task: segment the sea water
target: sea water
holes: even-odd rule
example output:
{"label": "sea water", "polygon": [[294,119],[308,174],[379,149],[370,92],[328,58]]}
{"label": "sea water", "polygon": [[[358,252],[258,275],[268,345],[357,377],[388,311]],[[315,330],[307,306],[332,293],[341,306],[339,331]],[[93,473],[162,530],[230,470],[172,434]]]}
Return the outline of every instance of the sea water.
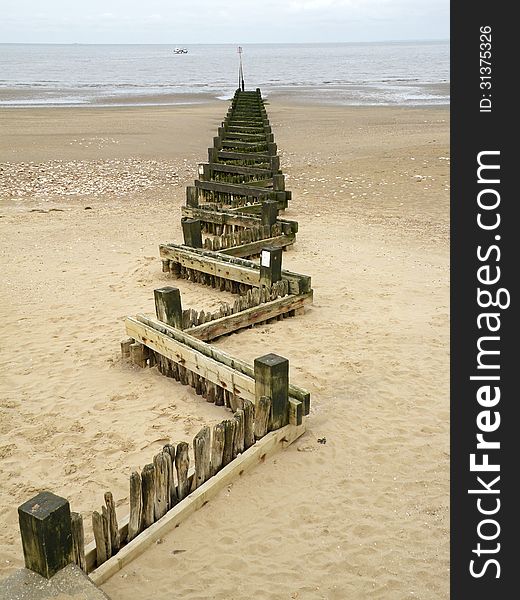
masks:
{"label": "sea water", "polygon": [[[38,106],[175,104],[204,102],[215,98],[228,99],[238,86],[238,60],[237,47],[233,45],[188,45],[188,54],[175,54],[173,45],[104,45],[0,44],[0,106]],[[255,44],[242,46],[246,89],[261,88],[264,96],[290,96],[302,101],[352,105],[436,105],[449,103],[449,41],[425,41],[421,42],[401,42],[318,44]]]}

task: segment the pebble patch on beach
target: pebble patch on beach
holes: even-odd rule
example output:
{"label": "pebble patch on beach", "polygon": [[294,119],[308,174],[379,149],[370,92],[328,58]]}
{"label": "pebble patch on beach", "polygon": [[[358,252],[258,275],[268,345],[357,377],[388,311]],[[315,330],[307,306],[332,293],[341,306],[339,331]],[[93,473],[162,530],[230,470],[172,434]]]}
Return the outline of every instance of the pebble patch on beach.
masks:
{"label": "pebble patch on beach", "polygon": [[11,200],[28,198],[35,199],[49,199],[55,197],[91,196],[95,197],[107,195],[121,196],[156,189],[169,189],[173,186],[178,186],[185,177],[193,172],[195,167],[186,161],[146,160],[135,158],[106,160],[72,160],[68,161],[56,160],[43,163],[15,163],[7,162],[0,165],[0,199]]}

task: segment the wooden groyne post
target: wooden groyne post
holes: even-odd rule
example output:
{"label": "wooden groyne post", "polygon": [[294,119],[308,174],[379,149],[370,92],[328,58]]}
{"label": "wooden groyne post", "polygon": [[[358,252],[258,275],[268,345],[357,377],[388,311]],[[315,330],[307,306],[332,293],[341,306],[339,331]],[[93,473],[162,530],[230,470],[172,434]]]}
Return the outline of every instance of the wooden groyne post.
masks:
{"label": "wooden groyne post", "polygon": [[289,360],[273,353],[254,359],[255,395],[255,403],[262,404],[261,399],[268,396],[271,400],[270,430],[278,429],[286,425],[289,421]]}
{"label": "wooden groyne post", "polygon": [[26,568],[35,572],[44,577],[49,579],[73,560],[73,542],[70,505],[67,500],[48,491],[43,491],[18,507],[19,523]]}
{"label": "wooden groyne post", "polygon": [[180,290],[176,287],[170,286],[166,286],[166,287],[155,289],[154,294],[156,313],[157,319],[179,329],[183,329],[183,315]]}
{"label": "wooden groyne post", "polygon": [[202,239],[201,224],[200,220],[183,217],[181,220],[184,239],[184,244],[191,247],[198,248],[202,248],[203,246]]}
{"label": "wooden groyne post", "polygon": [[260,257],[260,284],[269,287],[271,286],[282,278],[282,248],[276,248],[268,247],[263,249],[262,249]]}

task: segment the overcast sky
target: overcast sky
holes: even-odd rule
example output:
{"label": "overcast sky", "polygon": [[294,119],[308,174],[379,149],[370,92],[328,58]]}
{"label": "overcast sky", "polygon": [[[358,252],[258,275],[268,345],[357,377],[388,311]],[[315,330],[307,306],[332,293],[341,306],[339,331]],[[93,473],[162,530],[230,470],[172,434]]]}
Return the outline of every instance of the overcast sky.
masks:
{"label": "overcast sky", "polygon": [[75,0],[1,0],[0,42],[41,43],[161,43],[173,44],[210,43],[313,42],[349,42],[386,40],[449,39],[449,0],[168,0],[89,0],[82,2]]}

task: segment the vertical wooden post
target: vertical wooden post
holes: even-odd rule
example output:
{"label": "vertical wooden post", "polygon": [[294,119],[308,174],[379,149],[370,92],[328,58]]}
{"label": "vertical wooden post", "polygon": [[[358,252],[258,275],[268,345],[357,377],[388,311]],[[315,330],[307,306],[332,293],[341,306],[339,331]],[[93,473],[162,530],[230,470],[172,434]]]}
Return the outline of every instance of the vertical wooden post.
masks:
{"label": "vertical wooden post", "polygon": [[130,361],[136,365],[142,368],[146,367],[146,350],[144,345],[139,342],[135,342],[129,345],[130,353]]}
{"label": "vertical wooden post", "polygon": [[170,495],[169,508],[171,508],[177,504],[179,500],[178,498],[174,475],[176,450],[174,444],[167,444],[163,446],[163,450],[167,458],[169,473],[169,491]]}
{"label": "vertical wooden post", "polygon": [[214,148],[208,148],[208,162],[210,163],[214,163],[218,162],[218,149]]}
{"label": "vertical wooden post", "polygon": [[231,462],[234,458],[233,454],[234,440],[236,421],[229,419],[222,422],[224,429],[224,448],[223,455],[222,466],[225,466]]}
{"label": "vertical wooden post", "polygon": [[265,436],[269,430],[269,422],[271,410],[271,397],[263,396],[256,400],[254,408],[254,435],[256,440],[258,440]]}
{"label": "vertical wooden post", "polygon": [[289,363],[288,359],[282,357],[276,354],[270,353],[254,360],[255,389],[255,401],[260,402],[261,397],[266,396],[271,397],[271,430],[278,429],[288,424],[288,411]]}
{"label": "vertical wooden post", "polygon": [[128,541],[130,541],[139,534],[141,530],[142,514],[143,503],[142,496],[141,475],[135,471],[131,473],[130,480],[130,516],[128,526]]}
{"label": "vertical wooden post", "polygon": [[262,248],[260,262],[260,284],[266,286],[270,287],[276,282],[281,280],[282,250],[282,248],[272,248],[268,247],[263,249]]}
{"label": "vertical wooden post", "polygon": [[106,492],[104,496],[108,517],[108,523],[110,532],[111,554],[114,555],[119,551],[120,547],[120,537],[119,530],[116,513],[114,500],[111,492]]}
{"label": "vertical wooden post", "polygon": [[165,323],[178,329],[182,329],[183,327],[182,307],[180,290],[178,288],[171,286],[167,286],[162,288],[158,288],[154,290],[155,307],[157,319]]}
{"label": "vertical wooden post", "polygon": [[273,174],[273,190],[278,191],[285,191],[285,178],[283,174]]}
{"label": "vertical wooden post", "polygon": [[145,529],[154,523],[155,486],[155,469],[153,464],[146,464],[143,469],[141,474],[142,492],[142,529]]}
{"label": "vertical wooden post", "polygon": [[168,509],[168,505],[170,494],[168,487],[168,477],[167,462],[165,459],[163,450],[154,456],[153,460],[153,464],[155,471],[154,477],[155,481],[154,510],[154,521],[158,520],[165,515]]}
{"label": "vertical wooden post", "polygon": [[195,475],[193,479],[192,490],[194,490],[202,485],[211,475],[210,465],[211,457],[211,430],[208,426],[204,426],[195,436],[193,442],[193,446],[195,462]]}
{"label": "vertical wooden post", "polygon": [[235,429],[233,443],[233,458],[244,452],[245,447],[244,444],[244,435],[245,431],[244,424],[244,409],[238,409],[234,414],[234,419],[236,424]]}
{"label": "vertical wooden post", "polygon": [[85,552],[84,543],[84,532],[83,519],[81,513],[71,512],[71,526],[73,542],[73,562],[85,572],[86,572]]}
{"label": "vertical wooden post", "polygon": [[92,526],[94,537],[96,544],[96,563],[98,567],[105,562],[108,558],[104,527],[103,516],[97,511],[93,511],[92,516]]}
{"label": "vertical wooden post", "polygon": [[134,340],[131,338],[127,338],[121,341],[121,346],[122,358],[125,359],[129,359],[130,357],[130,347],[133,342],[134,344]]}
{"label": "vertical wooden post", "polygon": [[193,219],[185,217],[182,217],[181,222],[183,231],[184,241],[184,245],[196,248],[202,248],[202,242],[201,221],[197,219]]}
{"label": "vertical wooden post", "polygon": [[186,189],[186,205],[192,207],[197,207],[198,205],[198,188],[194,186],[187,186]]}
{"label": "vertical wooden post", "polygon": [[261,215],[262,221],[262,225],[271,227],[276,222],[278,215],[278,202],[274,200],[264,200],[262,203],[262,211]]}
{"label": "vertical wooden post", "polygon": [[188,444],[185,442],[181,442],[176,446],[175,467],[177,472],[178,486],[177,491],[179,500],[184,499],[189,493],[188,473],[189,467],[189,463]]}
{"label": "vertical wooden post", "polygon": [[225,431],[223,423],[218,423],[213,427],[211,451],[211,476],[215,475],[222,467],[223,456],[225,441]]}
{"label": "vertical wooden post", "polygon": [[45,490],[18,507],[19,523],[26,569],[27,568],[49,579],[73,560],[71,515],[69,502],[65,499]]}
{"label": "vertical wooden post", "polygon": [[245,450],[252,446],[255,442],[254,429],[254,406],[252,402],[248,400],[244,400],[243,406],[244,416],[244,444]]}
{"label": "vertical wooden post", "polygon": [[198,169],[199,179],[202,181],[210,181],[211,177],[210,169],[210,165],[207,163],[201,163],[198,165]]}

